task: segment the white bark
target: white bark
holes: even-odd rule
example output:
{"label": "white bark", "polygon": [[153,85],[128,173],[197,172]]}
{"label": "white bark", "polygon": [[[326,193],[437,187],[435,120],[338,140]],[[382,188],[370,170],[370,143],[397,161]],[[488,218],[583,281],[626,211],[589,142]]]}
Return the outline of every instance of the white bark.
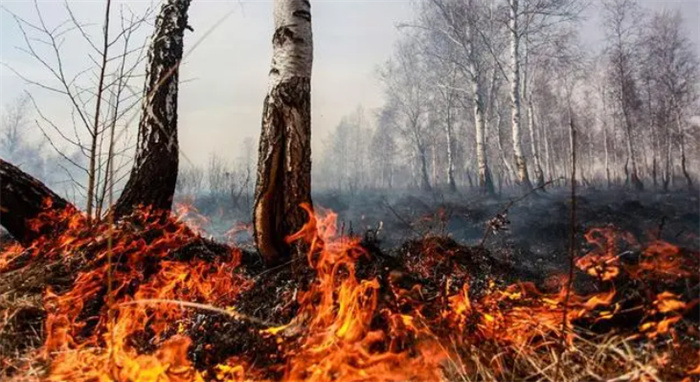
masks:
{"label": "white bark", "polygon": [[508,161],[506,156],[501,137],[501,132],[502,118],[498,104],[497,99],[494,99],[494,108],[497,112],[496,121],[496,127],[497,147],[500,154],[500,158],[502,163],[506,170],[506,177],[511,181],[513,180],[515,175],[514,171],[512,167]]}
{"label": "white bark", "polygon": [[679,142],[680,154],[680,158],[681,172],[685,179],[688,189],[692,190],[693,186],[692,180],[687,170],[685,148],[684,131],[683,127],[682,118],[680,111],[676,112],[676,119],[679,137],[678,138]]}
{"label": "white bark", "polygon": [[542,127],[545,160],[545,164],[548,170],[548,178],[551,182],[554,178],[555,168],[552,160],[550,154],[550,141],[549,139],[548,128],[545,126]]}
{"label": "white bark", "polygon": [[[313,55],[312,32],[310,6],[309,0],[274,0],[274,18],[275,34],[273,39],[277,39],[281,43],[273,44],[273,54],[270,75],[270,89],[295,77],[311,77]],[[290,43],[285,43],[287,39],[291,39]]]}
{"label": "white bark", "polygon": [[529,180],[525,158],[523,152],[521,140],[520,121],[521,110],[520,97],[520,65],[519,48],[520,38],[518,22],[519,0],[509,0],[510,16],[509,23],[511,59],[511,95],[512,129],[512,137],[514,154],[518,176],[518,180],[525,189],[530,189],[531,185]]}
{"label": "white bark", "polygon": [[474,110],[475,126],[477,167],[478,171],[479,186],[481,190],[491,194],[494,192],[489,170],[487,162],[485,138],[485,126],[483,93],[477,80],[472,78],[472,84],[474,96]]}
{"label": "white bark", "polygon": [[447,177],[448,185],[451,191],[456,191],[456,186],[454,178],[454,169],[453,146],[452,117],[451,107],[448,104],[447,109],[447,117],[445,127],[447,151]]}
{"label": "white bark", "polygon": [[544,177],[540,161],[539,153],[537,145],[538,140],[537,139],[535,131],[536,131],[536,126],[535,111],[531,100],[528,98],[528,123],[530,138],[532,152],[533,158],[533,163],[536,183],[538,187],[544,185]]}

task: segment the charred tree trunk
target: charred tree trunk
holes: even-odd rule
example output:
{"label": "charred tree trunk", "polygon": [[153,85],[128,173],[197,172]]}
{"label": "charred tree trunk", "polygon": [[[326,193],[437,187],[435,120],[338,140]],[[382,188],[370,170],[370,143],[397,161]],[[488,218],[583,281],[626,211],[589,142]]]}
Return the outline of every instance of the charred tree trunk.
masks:
{"label": "charred tree trunk", "polygon": [[678,131],[678,136],[680,152],[680,161],[681,171],[686,181],[687,188],[690,190],[693,190],[693,183],[691,178],[687,170],[686,158],[685,149],[684,134],[682,120],[682,116],[679,110],[676,114],[676,119]]}
{"label": "charred tree trunk", "polygon": [[270,73],[270,86],[265,100],[259,148],[258,175],[253,216],[255,241],[261,255],[268,265],[278,263],[283,256],[290,254],[294,250],[285,243],[285,237],[299,230],[308,219],[306,212],[299,205],[303,203],[311,203],[311,127],[310,84],[313,55],[310,2],[306,0],[274,0],[274,15],[275,31],[273,37],[273,55]]}
{"label": "charred tree trunk", "polygon": [[[68,208],[76,209],[73,205],[53,192],[40,181],[27,174],[12,164],[0,159],[0,224],[16,239],[24,246],[28,246],[38,237],[46,233],[31,229],[28,223],[42,212],[49,210],[60,210]],[[56,227],[51,227],[54,232]]]}
{"label": "charred tree trunk", "polygon": [[116,219],[129,214],[135,206],[143,205],[162,211],[170,211],[178,173],[179,151],[177,128],[177,119],[179,68],[183,53],[183,38],[185,29],[189,29],[187,16],[190,0],[168,0],[161,8],[156,24],[148,54],[148,63],[141,119],[139,125],[139,134],[135,157],[135,162],[124,190],[114,207],[114,215]]}

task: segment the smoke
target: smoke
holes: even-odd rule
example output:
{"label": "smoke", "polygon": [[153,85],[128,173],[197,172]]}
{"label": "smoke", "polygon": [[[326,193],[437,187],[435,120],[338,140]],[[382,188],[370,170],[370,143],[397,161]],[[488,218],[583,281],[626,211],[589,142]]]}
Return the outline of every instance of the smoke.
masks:
{"label": "smoke", "polygon": [[80,202],[79,182],[85,177],[71,166],[70,161],[80,164],[85,159],[77,152],[71,153],[67,150],[63,150],[65,157],[58,154],[53,143],[44,138],[36,126],[32,115],[30,97],[25,94],[5,105],[0,128],[0,157],[14,164],[24,171],[40,180],[53,190],[62,196],[74,202]]}

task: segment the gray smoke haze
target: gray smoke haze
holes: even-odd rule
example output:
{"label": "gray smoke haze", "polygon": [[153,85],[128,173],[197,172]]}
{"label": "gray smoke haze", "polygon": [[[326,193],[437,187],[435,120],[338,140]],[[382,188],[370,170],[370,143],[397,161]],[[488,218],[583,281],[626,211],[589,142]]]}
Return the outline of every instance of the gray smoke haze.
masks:
{"label": "gray smoke haze", "polygon": [[[205,166],[212,152],[230,161],[240,156],[242,142],[248,136],[257,142],[263,100],[267,87],[267,75],[271,55],[270,38],[272,31],[271,1],[198,1],[191,7],[190,22],[195,31],[186,35],[186,51],[198,45],[184,61],[181,69],[180,118],[181,148],[187,159],[199,166]],[[325,138],[344,116],[361,104],[370,112],[383,104],[382,90],[376,75],[376,67],[388,59],[398,35],[397,24],[411,19],[414,7],[411,1],[328,1],[313,1],[315,52],[312,95],[314,160],[320,160]],[[46,70],[17,48],[25,45],[10,12],[35,21],[34,4],[28,0],[14,1],[3,0],[0,15],[0,55],[3,65],[0,70],[2,112],[6,114],[7,104],[27,90],[33,93],[44,113],[59,125],[69,125],[70,117],[65,99],[55,94],[47,94],[25,84],[8,66],[37,81],[49,81]],[[641,4],[651,10],[665,8],[680,9],[690,29],[689,33],[696,46],[700,46],[700,9],[696,0],[653,1],[643,0]],[[92,24],[95,34],[99,33],[104,3],[99,1],[68,1],[79,20]],[[586,12],[581,35],[585,44],[594,49],[600,45],[603,39],[597,15],[598,2],[594,0]],[[60,1],[38,1],[48,23],[56,25],[69,17]],[[66,44],[69,60],[64,64],[73,71],[91,64],[86,50],[77,45]],[[143,1],[115,1],[115,7],[128,6],[138,13],[149,4]],[[150,27],[145,27],[141,37],[145,39],[150,32]],[[40,133],[34,128],[31,133],[40,139]],[[151,3],[157,9],[159,3]]]}

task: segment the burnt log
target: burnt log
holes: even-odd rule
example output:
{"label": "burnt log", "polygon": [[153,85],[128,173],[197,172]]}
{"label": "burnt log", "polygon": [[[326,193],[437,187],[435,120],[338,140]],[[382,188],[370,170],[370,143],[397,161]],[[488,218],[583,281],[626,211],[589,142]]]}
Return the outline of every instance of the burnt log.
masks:
{"label": "burnt log", "polygon": [[24,246],[28,246],[37,238],[46,233],[41,230],[33,230],[29,223],[41,213],[50,210],[62,210],[68,208],[75,208],[73,205],[55,193],[38,180],[10,163],[0,159],[0,224],[17,240]]}
{"label": "burnt log", "polygon": [[179,151],[177,128],[177,119],[179,68],[183,53],[183,38],[185,29],[190,29],[187,16],[190,0],[167,0],[161,8],[150,43],[141,118],[139,123],[138,140],[133,168],[124,190],[113,208],[116,219],[129,215],[136,206],[149,206],[156,210],[167,211],[171,209],[178,171]]}

